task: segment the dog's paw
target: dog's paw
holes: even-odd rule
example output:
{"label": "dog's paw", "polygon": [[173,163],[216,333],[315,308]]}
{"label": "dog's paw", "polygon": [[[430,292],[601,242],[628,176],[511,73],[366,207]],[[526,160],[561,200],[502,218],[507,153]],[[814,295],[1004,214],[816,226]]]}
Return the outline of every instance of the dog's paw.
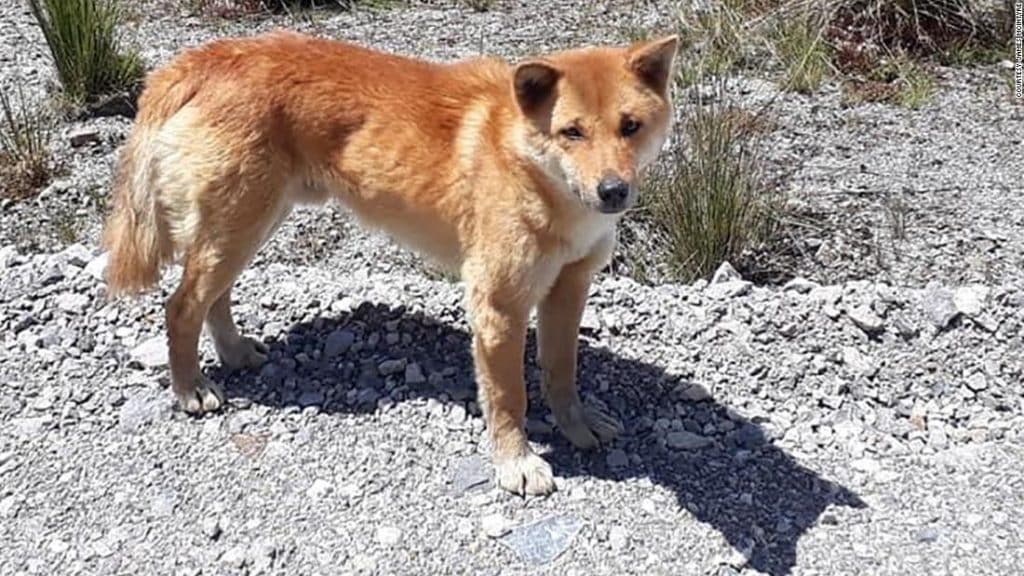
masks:
{"label": "dog's paw", "polygon": [[554,409],[553,413],[559,429],[564,436],[576,447],[582,449],[589,449],[611,441],[624,431],[622,425],[618,419],[593,406],[586,406],[577,400],[563,409]]}
{"label": "dog's paw", "polygon": [[497,484],[502,488],[513,493],[521,495],[544,495],[549,494],[555,490],[554,476],[550,465],[540,456],[528,451],[525,455],[500,459],[495,462],[497,477]]}
{"label": "dog's paw", "polygon": [[176,394],[180,406],[185,412],[196,415],[218,410],[225,404],[225,395],[220,386],[204,375],[200,374],[196,379],[194,387],[190,390]]}
{"label": "dog's paw", "polygon": [[218,355],[224,365],[234,370],[261,367],[268,359],[268,349],[266,345],[259,341],[249,337],[241,337],[231,346],[217,346]]}

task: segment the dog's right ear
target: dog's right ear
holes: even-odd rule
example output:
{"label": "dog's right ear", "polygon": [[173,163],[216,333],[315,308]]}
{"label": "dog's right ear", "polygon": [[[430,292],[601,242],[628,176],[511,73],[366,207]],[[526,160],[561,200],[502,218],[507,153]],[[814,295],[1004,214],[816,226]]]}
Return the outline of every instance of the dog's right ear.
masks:
{"label": "dog's right ear", "polygon": [[533,115],[551,103],[555,95],[556,84],[561,75],[560,71],[547,62],[539,60],[532,60],[521,63],[515,68],[514,77],[514,91],[519,106],[526,115]]}

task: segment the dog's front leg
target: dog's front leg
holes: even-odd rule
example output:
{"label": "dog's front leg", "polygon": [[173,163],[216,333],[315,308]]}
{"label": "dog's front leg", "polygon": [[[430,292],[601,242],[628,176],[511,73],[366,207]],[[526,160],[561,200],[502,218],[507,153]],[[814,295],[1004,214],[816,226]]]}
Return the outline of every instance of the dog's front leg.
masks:
{"label": "dog's front leg", "polygon": [[467,279],[467,293],[473,331],[473,350],[480,400],[492,440],[497,482],[502,488],[518,494],[547,494],[554,490],[553,474],[549,464],[533,452],[528,444],[524,428],[527,405],[527,395],[524,374],[525,340],[530,306],[520,292],[506,285],[494,286],[494,276],[474,277],[470,275]]}
{"label": "dog's front leg", "polygon": [[618,420],[592,406],[584,406],[580,400],[577,389],[577,355],[578,331],[592,276],[606,262],[613,242],[609,240],[593,254],[582,260],[563,267],[551,289],[538,306],[538,363],[542,369],[542,386],[545,398],[563,435],[578,448],[592,448],[600,443],[609,441],[621,433],[622,427]]}

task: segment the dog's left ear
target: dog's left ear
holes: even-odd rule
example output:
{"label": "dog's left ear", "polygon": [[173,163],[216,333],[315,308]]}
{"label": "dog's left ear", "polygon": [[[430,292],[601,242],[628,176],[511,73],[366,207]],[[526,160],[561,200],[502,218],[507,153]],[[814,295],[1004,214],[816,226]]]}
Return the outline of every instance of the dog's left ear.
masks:
{"label": "dog's left ear", "polygon": [[634,72],[646,83],[652,88],[660,93],[665,91],[669,82],[673,67],[673,63],[678,46],[679,40],[678,36],[674,35],[659,39],[634,45],[629,49],[628,60],[628,66]]}

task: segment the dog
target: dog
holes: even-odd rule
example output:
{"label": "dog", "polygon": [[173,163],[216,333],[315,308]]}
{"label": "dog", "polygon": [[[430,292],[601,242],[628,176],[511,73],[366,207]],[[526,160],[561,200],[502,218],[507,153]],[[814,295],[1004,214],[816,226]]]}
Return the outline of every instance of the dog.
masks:
{"label": "dog", "polygon": [[619,218],[636,202],[641,174],[661,151],[673,119],[670,85],[678,40],[674,36],[622,46],[589,47],[552,53],[513,64],[491,57],[442,64],[385,53],[347,43],[285,31],[255,37],[217,40],[186,51],[147,77],[133,129],[121,152],[103,241],[110,254],[106,277],[111,296],[139,292],[156,285],[165,264],[182,263],[182,281],[165,305],[172,389],[184,412],[202,413],[219,409],[225,401],[221,388],[200,371],[197,347],[205,323],[222,363],[232,369],[256,368],[268,359],[263,342],[240,335],[231,315],[231,290],[238,275],[296,204],[339,201],[360,219],[462,276],[472,332],[475,373],[492,446],[497,485],[517,494],[547,494],[555,489],[550,465],[530,449],[523,425],[528,401],[524,377],[525,342],[531,310],[537,310],[538,354],[544,396],[560,431],[576,448],[592,448],[622,432],[617,419],[581,402],[575,385],[578,329],[592,277],[611,260]]}

